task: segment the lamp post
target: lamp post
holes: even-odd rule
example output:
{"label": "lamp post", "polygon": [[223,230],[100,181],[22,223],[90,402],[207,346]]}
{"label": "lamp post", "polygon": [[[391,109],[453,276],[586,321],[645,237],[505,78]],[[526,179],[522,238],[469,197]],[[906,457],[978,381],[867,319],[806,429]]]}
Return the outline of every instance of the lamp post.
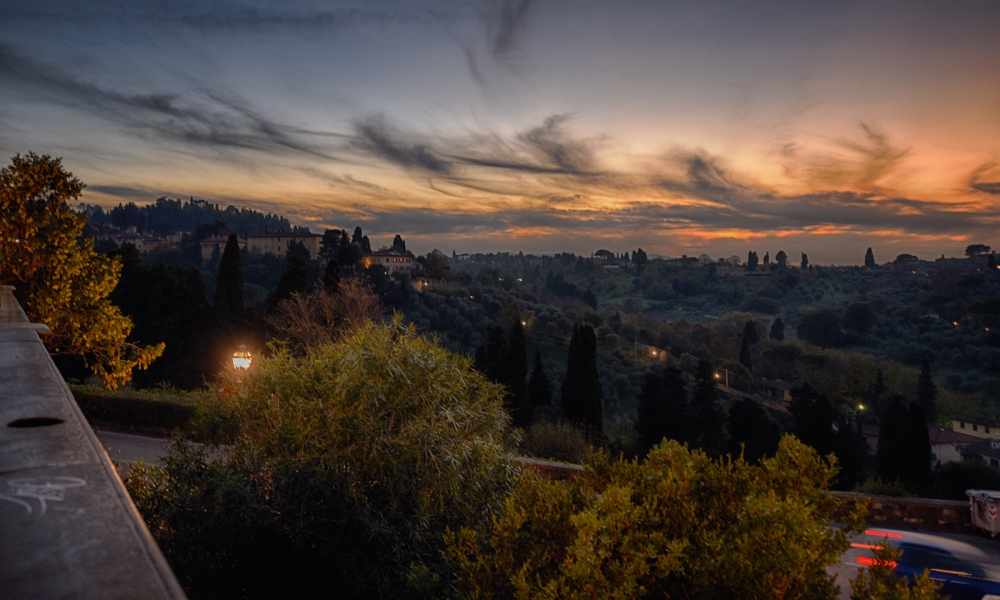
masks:
{"label": "lamp post", "polygon": [[245,345],[241,344],[238,350],[233,354],[232,361],[234,367],[237,371],[242,372],[248,370],[252,363],[252,354],[247,350]]}

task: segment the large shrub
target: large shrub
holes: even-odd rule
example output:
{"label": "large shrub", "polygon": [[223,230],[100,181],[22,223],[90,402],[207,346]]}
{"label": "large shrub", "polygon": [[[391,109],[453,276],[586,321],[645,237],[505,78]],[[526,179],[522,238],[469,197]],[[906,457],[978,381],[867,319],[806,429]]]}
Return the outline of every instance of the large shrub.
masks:
{"label": "large shrub", "polygon": [[[523,475],[488,536],[466,528],[448,534],[449,554],[459,574],[462,591],[469,598],[676,598],[807,599],[837,598],[837,587],[826,571],[849,547],[847,532],[830,528],[840,501],[823,493],[836,474],[836,467],[790,436],[784,437],[775,457],[763,459],[757,467],[740,460],[714,459],[669,440],[653,449],[647,461],[609,461],[604,454],[594,455],[582,476],[571,482],[545,482],[529,474]],[[851,520],[859,526],[857,507]]]}
{"label": "large shrub", "polygon": [[226,460],[210,463],[203,454],[181,443],[168,459],[165,469],[135,468],[127,485],[145,519],[191,598],[287,598],[323,596],[377,598],[412,597],[421,592],[437,596],[449,582],[441,533],[448,528],[474,530],[488,524],[513,482],[515,470],[504,458],[512,440],[500,390],[471,369],[468,359],[447,352],[396,321],[387,325],[366,324],[334,344],[311,348],[303,359],[282,350],[259,364],[219,398],[233,417],[237,432]]}

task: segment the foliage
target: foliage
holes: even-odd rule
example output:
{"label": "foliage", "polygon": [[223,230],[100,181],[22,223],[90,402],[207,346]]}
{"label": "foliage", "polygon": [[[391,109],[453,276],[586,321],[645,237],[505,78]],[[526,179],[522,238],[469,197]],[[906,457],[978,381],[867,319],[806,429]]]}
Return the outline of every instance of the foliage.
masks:
{"label": "foliage", "polygon": [[466,358],[446,352],[397,320],[387,325],[365,324],[335,344],[319,346],[300,359],[280,348],[244,375],[240,387],[231,381],[217,400],[231,409],[238,427],[228,456],[213,463],[183,443],[173,450],[164,469],[137,466],[129,476],[128,488],[152,533],[192,598],[296,598],[335,593],[341,597],[411,598],[419,591],[439,597],[448,578],[441,533],[445,530],[486,526],[513,482],[514,468],[504,458],[514,442],[501,403],[501,391],[474,371]]}
{"label": "foliage", "polygon": [[744,397],[736,401],[729,409],[727,427],[730,437],[728,452],[733,457],[741,456],[750,463],[757,463],[764,458],[772,456],[776,453],[781,437],[781,432],[777,424],[768,417],[764,409],[753,399]]}
{"label": "foliage", "polygon": [[603,404],[597,364],[597,344],[595,331],[592,326],[586,324],[575,326],[568,353],[566,374],[561,390],[561,401],[564,414],[571,421],[598,435],[603,432]]}
{"label": "foliage", "polygon": [[350,332],[371,321],[380,322],[385,314],[370,286],[364,281],[356,278],[346,280],[334,291],[324,288],[319,288],[309,295],[297,295],[280,303],[274,313],[266,319],[275,331],[275,338],[287,343],[289,351],[297,355],[305,354],[308,350],[336,341],[343,332]]}
{"label": "foliage", "polygon": [[860,569],[857,577],[851,581],[852,600],[944,600],[945,597],[938,593],[939,586],[931,579],[926,571],[915,579],[912,586],[906,578],[897,578],[894,572],[895,563],[901,555],[900,551],[892,547],[886,538],[882,543],[874,548],[874,562],[868,570]]}
{"label": "foliage", "polygon": [[921,496],[963,501],[967,500],[966,489],[980,489],[995,490],[1000,489],[1000,470],[978,461],[954,462],[941,465],[931,473],[930,483],[922,492]]}
{"label": "foliage", "polygon": [[337,293],[341,280],[341,276],[339,264],[336,260],[331,258],[329,259],[325,268],[322,280],[322,284],[325,290],[332,293]]}
{"label": "foliage", "polygon": [[769,338],[780,342],[784,341],[785,337],[784,330],[784,321],[779,317],[773,321],[769,334]]}
{"label": "foliage", "polygon": [[230,234],[220,259],[215,292],[213,299],[213,306],[217,318],[224,322],[233,323],[238,322],[242,319],[244,311],[244,281],[240,247],[236,234]]}
{"label": "foliage", "polygon": [[816,345],[826,348],[837,346],[841,343],[842,337],[840,316],[833,310],[826,309],[803,314],[796,324],[796,332],[799,338]]}
{"label": "foliage", "polygon": [[691,398],[691,410],[693,418],[691,422],[691,429],[695,446],[703,450],[710,455],[717,456],[724,451],[725,443],[725,432],[723,428],[726,416],[718,403],[718,395],[714,370],[710,361],[699,359],[695,375],[695,384]]}
{"label": "foliage", "polygon": [[308,267],[306,259],[290,252],[286,257],[286,266],[269,301],[271,310],[277,307],[279,303],[291,299],[293,295],[305,293],[307,286]]}
{"label": "foliage", "polygon": [[[783,439],[776,455],[756,466],[740,460],[714,459],[670,440],[653,449],[646,461],[609,460],[602,452],[592,456],[584,473],[572,482],[547,482],[524,473],[488,536],[465,527],[447,534],[448,551],[466,598],[747,598],[837,598],[837,588],[825,568],[837,562],[849,545],[847,534],[828,527],[842,501],[823,493],[837,469],[789,436]],[[859,507],[851,511],[851,524],[860,526]]]}
{"label": "foliage", "polygon": [[922,365],[918,381],[916,397],[918,402],[927,416],[928,421],[932,423],[936,422],[937,413],[936,406],[936,401],[938,393],[937,387],[934,382],[930,358],[925,358]]}
{"label": "foliage", "polygon": [[892,395],[883,402],[877,459],[879,476],[886,480],[900,479],[904,484],[923,483],[929,474],[931,454],[927,421],[922,407],[918,403],[908,402],[902,395]]}
{"label": "foliage", "polygon": [[538,458],[578,464],[584,462],[590,452],[590,448],[581,430],[571,423],[564,421],[552,421],[543,419],[534,423],[524,431],[519,449],[523,455]]}
{"label": "foliage", "polygon": [[880,478],[869,478],[856,485],[854,491],[862,494],[879,495],[899,497],[910,497],[914,496],[900,480],[887,481]]}
{"label": "foliage", "polygon": [[789,411],[795,417],[796,425],[796,433],[802,442],[814,448],[819,454],[824,456],[833,451],[834,445],[832,426],[833,420],[832,408],[828,398],[807,383],[790,390],[791,400],[789,406]]}
{"label": "foliage", "polygon": [[192,429],[197,410],[203,399],[202,394],[188,394],[176,392],[159,392],[151,390],[138,391],[121,389],[113,391],[94,385],[70,384],[70,388],[79,407],[89,422],[113,426],[118,430],[166,434],[178,429],[187,431]]}
{"label": "foliage", "polygon": [[511,397],[512,417],[515,426],[523,427],[531,424],[533,420],[532,403],[529,396],[526,379],[528,374],[528,365],[525,333],[519,316],[512,322],[507,349],[507,358],[506,363],[507,379],[506,383]]}
{"label": "foliage", "polygon": [[550,406],[552,401],[551,384],[549,379],[545,372],[541,353],[537,350],[535,353],[533,369],[528,384],[528,391],[531,402],[534,407],[539,407]]}
{"label": "foliage", "polygon": [[80,356],[110,389],[129,381],[133,368],[145,369],[164,351],[164,345],[142,346],[126,341],[133,325],[107,298],[117,284],[121,267],[118,261],[95,254],[93,240],[77,241],[83,231],[85,218],[72,212],[68,203],[79,197],[85,185],[62,167],[61,159],[30,153],[26,156],[14,155],[10,165],[0,170],[0,260],[0,284],[15,286],[15,294],[30,319],[47,325],[54,333],[44,339],[50,353]]}
{"label": "foliage", "polygon": [[264,214],[251,209],[228,206],[223,209],[217,204],[193,198],[185,200],[160,197],[152,204],[141,206],[131,202],[119,205],[107,211],[97,206],[86,206],[82,207],[92,225],[111,224],[120,228],[136,227],[141,230],[164,234],[193,231],[202,224],[222,223],[229,231],[238,232],[243,236],[270,232],[293,230],[287,218],[268,213]]}
{"label": "foliage", "polygon": [[141,260],[139,253],[132,244],[124,244],[110,255],[121,261],[122,269],[118,284],[109,298],[135,325],[127,340],[140,344],[165,344],[164,352],[148,369],[134,374],[135,385],[145,387],[167,383],[183,389],[195,389],[203,386],[206,380],[214,375],[215,363],[212,359],[217,337],[201,274],[193,267],[159,263],[152,265]]}
{"label": "foliage", "polygon": [[653,369],[646,374],[638,399],[638,417],[635,425],[639,440],[639,455],[644,456],[665,438],[683,442],[692,440],[691,432],[692,416],[687,397],[685,378],[679,369],[667,366],[662,369]]}

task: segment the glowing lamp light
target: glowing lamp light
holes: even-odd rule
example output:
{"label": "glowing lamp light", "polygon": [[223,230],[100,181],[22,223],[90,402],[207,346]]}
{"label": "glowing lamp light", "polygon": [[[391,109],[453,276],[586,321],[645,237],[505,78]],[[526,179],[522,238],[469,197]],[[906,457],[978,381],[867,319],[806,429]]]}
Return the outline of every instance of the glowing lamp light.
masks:
{"label": "glowing lamp light", "polygon": [[717,373],[714,374],[715,379],[719,379],[720,377],[721,376]]}
{"label": "glowing lamp light", "polygon": [[960,324],[957,321],[952,323],[954,324],[953,325],[957,327]]}
{"label": "glowing lamp light", "polygon": [[233,355],[232,360],[234,368],[238,370],[244,371],[250,368],[252,361],[252,355],[246,348],[246,346],[241,344],[238,350]]}
{"label": "glowing lamp light", "polygon": [[521,321],[522,326],[526,326],[526,321]]}
{"label": "glowing lamp light", "polygon": [[858,410],[864,410],[864,408],[865,408],[863,404],[859,404],[858,406]]}

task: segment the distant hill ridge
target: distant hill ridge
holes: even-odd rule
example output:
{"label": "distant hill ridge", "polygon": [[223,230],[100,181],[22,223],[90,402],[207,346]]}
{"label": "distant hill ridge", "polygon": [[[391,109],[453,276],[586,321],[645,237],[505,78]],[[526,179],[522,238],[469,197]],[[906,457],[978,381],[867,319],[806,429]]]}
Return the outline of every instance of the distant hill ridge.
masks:
{"label": "distant hill ridge", "polygon": [[111,225],[123,230],[134,226],[138,232],[162,235],[183,232],[193,232],[200,226],[224,223],[228,231],[244,236],[269,232],[306,230],[302,228],[293,227],[286,217],[269,213],[265,214],[245,207],[238,208],[231,205],[221,209],[219,204],[193,198],[185,200],[162,197],[147,205],[139,205],[133,202],[118,205],[108,210],[96,205],[81,204],[78,211],[88,216],[88,224],[98,228]]}

